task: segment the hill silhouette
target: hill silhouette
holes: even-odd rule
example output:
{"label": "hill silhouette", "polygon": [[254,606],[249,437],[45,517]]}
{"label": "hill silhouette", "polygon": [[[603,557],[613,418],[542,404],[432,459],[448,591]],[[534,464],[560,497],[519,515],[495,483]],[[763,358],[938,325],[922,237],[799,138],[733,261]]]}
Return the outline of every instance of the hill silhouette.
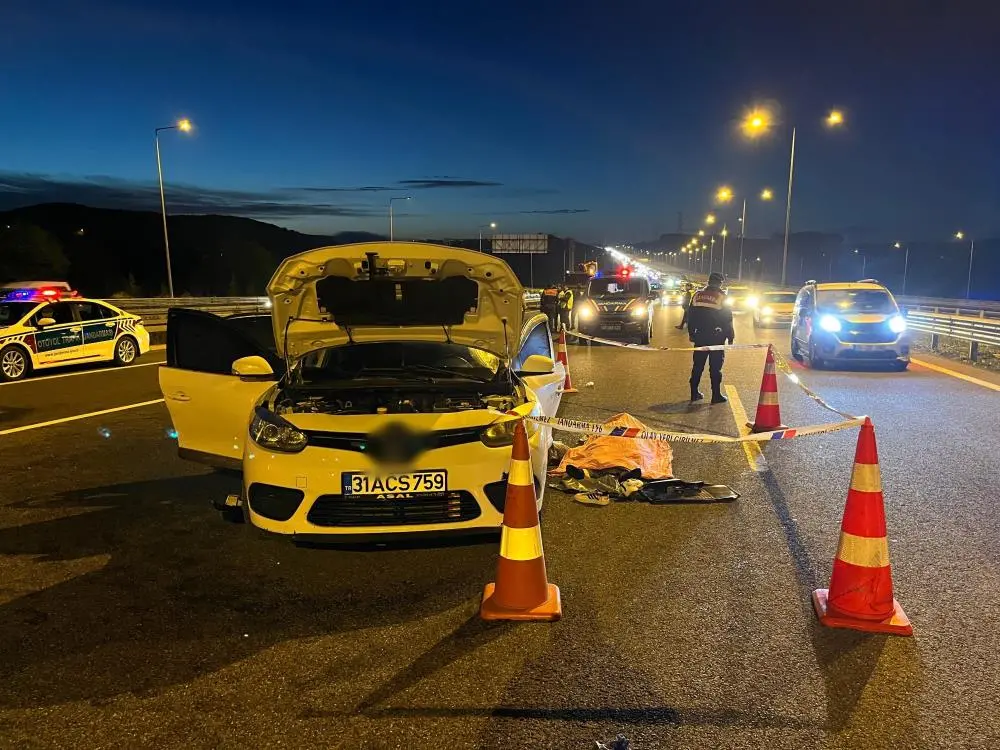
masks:
{"label": "hill silhouette", "polygon": [[[48,203],[0,212],[0,281],[51,276],[65,279],[87,296],[107,297],[121,292],[137,296],[155,296],[166,293],[166,266],[161,215],[157,212],[98,208],[68,203]],[[385,239],[367,232],[344,232],[329,236],[305,234],[253,219],[223,215],[179,215],[167,217],[175,295],[260,295],[278,263],[285,257],[320,246]]]}

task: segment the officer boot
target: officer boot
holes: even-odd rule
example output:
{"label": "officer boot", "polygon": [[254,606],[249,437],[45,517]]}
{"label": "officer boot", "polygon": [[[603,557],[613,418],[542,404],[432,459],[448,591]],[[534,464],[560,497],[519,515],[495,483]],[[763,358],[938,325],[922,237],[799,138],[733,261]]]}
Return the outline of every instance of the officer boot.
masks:
{"label": "officer boot", "polygon": [[691,392],[690,399],[693,402],[700,400],[704,398],[704,394],[698,390],[698,382],[691,380],[690,383],[690,388]]}
{"label": "officer boot", "polygon": [[722,379],[721,372],[718,376],[712,375],[711,380],[712,393],[711,404],[725,403],[728,399],[723,395],[721,389]]}

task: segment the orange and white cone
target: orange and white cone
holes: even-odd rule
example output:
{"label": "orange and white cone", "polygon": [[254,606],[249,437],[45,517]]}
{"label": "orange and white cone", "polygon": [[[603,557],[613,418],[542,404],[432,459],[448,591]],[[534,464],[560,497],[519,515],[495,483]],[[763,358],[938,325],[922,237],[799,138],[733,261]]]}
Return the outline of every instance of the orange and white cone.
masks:
{"label": "orange and white cone", "polygon": [[558,587],[548,582],[545,565],[528,440],[523,421],[518,421],[515,431],[505,501],[500,548],[495,583],[486,584],[479,614],[483,620],[542,621],[554,621],[561,617],[561,599]]}
{"label": "orange and white cone", "polygon": [[561,328],[557,346],[556,361],[563,364],[565,371],[565,378],[564,385],[562,393],[576,393],[579,391],[573,387],[570,375],[565,328]]}
{"label": "orange and white cone", "polygon": [[874,429],[870,419],[866,418],[859,435],[853,471],[841,528],[840,540],[833,568],[829,589],[819,589],[813,592],[812,599],[821,623],[830,627],[847,628],[868,632],[910,636],[913,632],[911,623],[894,597],[886,531],[883,498]]}
{"label": "orange and white cone", "polygon": [[777,384],[776,369],[772,346],[768,345],[767,352],[757,408],[754,423],[748,426],[752,433],[756,433],[787,429],[781,422]]}

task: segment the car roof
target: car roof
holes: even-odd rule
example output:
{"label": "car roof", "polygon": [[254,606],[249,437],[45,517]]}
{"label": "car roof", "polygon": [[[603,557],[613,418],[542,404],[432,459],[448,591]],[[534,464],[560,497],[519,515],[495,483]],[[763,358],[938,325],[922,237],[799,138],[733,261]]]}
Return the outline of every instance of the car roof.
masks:
{"label": "car roof", "polygon": [[820,283],[815,285],[818,291],[869,290],[877,290],[888,291],[883,285],[869,282],[831,282],[829,283]]}

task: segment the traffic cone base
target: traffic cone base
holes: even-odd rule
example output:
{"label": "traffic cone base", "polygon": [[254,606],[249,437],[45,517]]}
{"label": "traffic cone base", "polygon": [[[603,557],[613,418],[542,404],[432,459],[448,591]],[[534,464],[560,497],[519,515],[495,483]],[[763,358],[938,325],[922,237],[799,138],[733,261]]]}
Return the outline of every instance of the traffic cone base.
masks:
{"label": "traffic cone base", "polygon": [[495,583],[490,583],[485,586],[480,612],[481,619],[488,621],[555,621],[560,619],[562,614],[560,590],[556,584],[547,583],[547,595],[545,601],[538,605],[529,609],[507,609],[498,604],[495,600]]}
{"label": "traffic cone base", "polygon": [[565,377],[563,386],[561,390],[562,393],[577,393],[578,389],[574,388],[571,380],[568,359],[566,335],[566,329],[562,326],[557,344],[556,361],[563,364],[565,371]]}
{"label": "traffic cone base", "polygon": [[881,621],[867,620],[841,615],[831,611],[828,601],[829,589],[818,589],[812,592],[813,604],[820,622],[826,627],[851,629],[864,632],[906,636],[913,636],[913,631],[911,623],[897,600],[893,598],[893,615]]}

